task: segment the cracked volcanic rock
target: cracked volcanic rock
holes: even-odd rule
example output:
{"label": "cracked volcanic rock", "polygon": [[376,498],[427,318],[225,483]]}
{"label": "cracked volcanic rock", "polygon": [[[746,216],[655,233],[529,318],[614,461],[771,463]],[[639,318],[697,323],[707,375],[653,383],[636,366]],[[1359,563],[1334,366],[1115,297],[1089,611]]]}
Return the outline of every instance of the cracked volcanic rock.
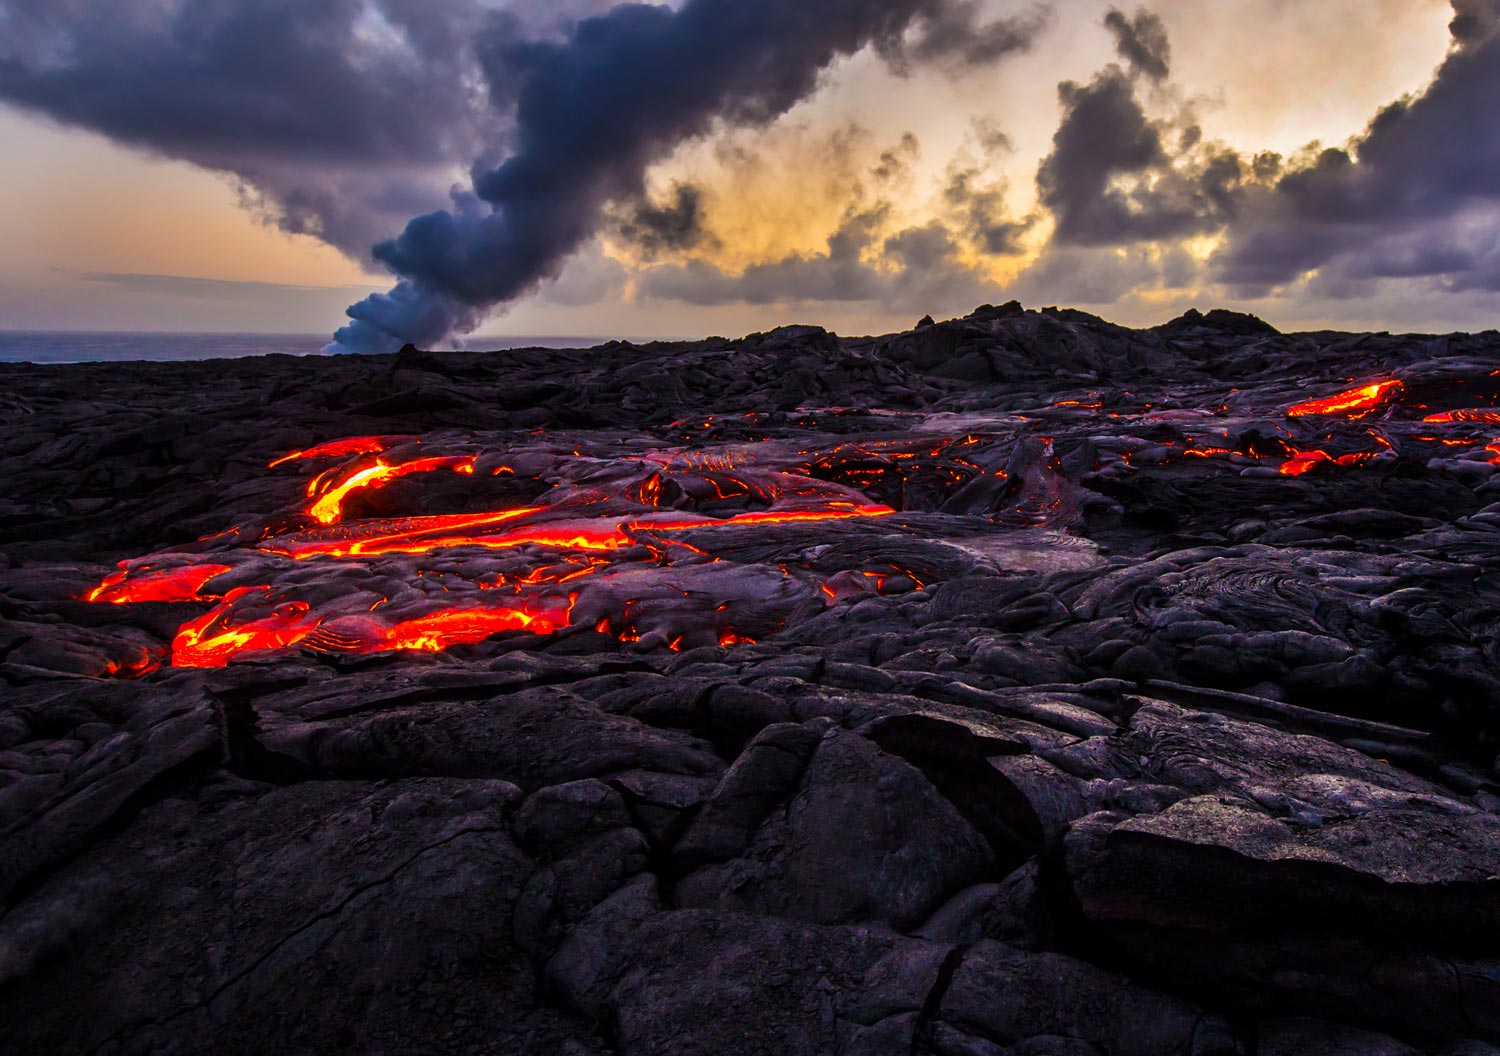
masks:
{"label": "cracked volcanic rock", "polygon": [[883,338],[845,339],[810,326],[688,344],[192,363],[0,367],[0,980],[0,1051],[69,1053],[924,1054],[931,1056],[1477,1055],[1500,1052],[1500,335],[1281,334],[1258,320],[1219,311],[1136,332],[1080,313],[1005,306]]}

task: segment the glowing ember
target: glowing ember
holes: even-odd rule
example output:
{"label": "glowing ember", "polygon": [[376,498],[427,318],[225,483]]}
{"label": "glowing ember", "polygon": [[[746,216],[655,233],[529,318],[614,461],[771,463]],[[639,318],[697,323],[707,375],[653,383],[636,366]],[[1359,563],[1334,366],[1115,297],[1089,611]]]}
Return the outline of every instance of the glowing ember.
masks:
{"label": "glowing ember", "polygon": [[1389,400],[1398,396],[1403,387],[1401,381],[1392,380],[1366,385],[1325,399],[1306,402],[1294,406],[1286,412],[1291,418],[1312,415],[1342,416],[1352,418],[1364,417]]}

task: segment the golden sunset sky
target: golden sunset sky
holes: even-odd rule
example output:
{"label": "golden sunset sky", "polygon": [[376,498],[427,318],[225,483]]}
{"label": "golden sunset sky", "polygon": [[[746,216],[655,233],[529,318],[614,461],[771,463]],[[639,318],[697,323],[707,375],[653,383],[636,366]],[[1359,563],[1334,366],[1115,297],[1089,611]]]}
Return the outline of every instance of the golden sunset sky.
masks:
{"label": "golden sunset sky", "polygon": [[[868,51],[834,64],[815,93],[765,128],[720,129],[683,145],[649,172],[648,183],[661,196],[682,182],[702,189],[707,239],[690,252],[651,258],[609,226],[571,260],[558,279],[480,326],[480,335],[676,336],[733,335],[795,321],[822,324],[844,333],[882,332],[909,326],[922,309],[940,317],[966,312],[965,290],[932,289],[911,303],[887,304],[802,297],[761,303],[700,303],[658,296],[641,280],[646,268],[691,260],[731,274],[800,254],[818,254],[855,204],[884,201],[889,232],[919,226],[944,213],[943,191],[956,166],[970,168],[985,186],[1001,189],[1010,215],[1038,217],[1019,254],[1001,259],[968,253],[965,261],[1005,288],[1043,253],[1052,221],[1038,213],[1037,171],[1060,125],[1059,83],[1086,83],[1119,57],[1104,21],[1110,3],[1062,0],[1030,50],[978,69],[925,64],[902,77]],[[327,333],[340,323],[345,305],[391,282],[365,254],[349,255],[308,234],[288,234],[249,206],[237,180],[222,172],[158,155],[23,106],[0,104],[0,140],[8,160],[0,169],[0,328]],[[1449,0],[1154,0],[1171,42],[1171,78],[1138,89],[1145,111],[1166,120],[1190,108],[1206,139],[1248,156],[1267,150],[1293,157],[1313,144],[1342,145],[1361,134],[1380,107],[1425,88],[1452,47]],[[1334,298],[1304,289],[1246,297],[1204,281],[1185,288],[1131,292],[1105,299],[1062,272],[1044,282],[1031,278],[1027,303],[1078,306],[1133,325],[1160,322],[1188,307],[1230,306],[1259,312],[1280,326],[1427,329],[1467,328],[1495,315],[1496,294]],[[1212,254],[1212,234],[1117,252]],[[904,161],[900,172],[879,186],[870,173],[893,147]],[[985,138],[996,131],[1009,139],[999,148]],[[986,0],[997,13],[1021,6]]]}

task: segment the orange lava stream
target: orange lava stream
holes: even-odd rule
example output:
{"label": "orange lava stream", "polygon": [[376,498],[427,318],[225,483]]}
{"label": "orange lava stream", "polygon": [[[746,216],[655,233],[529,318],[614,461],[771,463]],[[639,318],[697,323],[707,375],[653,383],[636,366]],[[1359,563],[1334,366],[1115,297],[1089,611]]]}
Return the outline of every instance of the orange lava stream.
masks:
{"label": "orange lava stream", "polygon": [[309,514],[321,523],[328,525],[339,523],[343,514],[342,506],[346,497],[352,492],[366,488],[378,488],[394,480],[411,474],[449,469],[459,472],[473,473],[474,457],[451,456],[424,458],[392,465],[377,459],[375,464],[353,473],[321,495],[308,510]]}
{"label": "orange lava stream", "polygon": [[1386,401],[1399,395],[1403,387],[1400,381],[1390,380],[1370,384],[1324,399],[1305,402],[1292,407],[1286,412],[1289,417],[1299,417],[1311,415],[1326,415],[1359,418],[1369,414]]}
{"label": "orange lava stream", "polygon": [[1428,416],[1422,420],[1426,423],[1467,423],[1500,424],[1500,412],[1483,409],[1467,409],[1465,410],[1456,410]]}
{"label": "orange lava stream", "polygon": [[[562,583],[609,571],[618,552],[640,548],[649,562],[666,562],[667,548],[683,548],[711,561],[713,556],[680,540],[652,540],[658,533],[888,517],[898,511],[848,492],[848,500],[830,496],[822,485],[769,485],[735,475],[740,451],[678,454],[658,459],[665,466],[680,459],[699,480],[699,489],[722,500],[746,497],[773,505],[717,517],[660,506],[664,477],[658,473],[619,496],[632,504],[625,507],[586,488],[556,504],[476,513],[362,519],[344,523],[349,497],[411,474],[443,471],[473,474],[478,455],[446,455],[392,462],[378,456],[327,469],[309,479],[303,512],[318,525],[303,531],[264,532],[257,550],[298,560],[316,557],[357,560],[389,554],[421,554],[469,545],[497,549],[534,545],[585,554],[474,584],[487,600],[388,620],[378,613],[386,597],[349,614],[334,603],[295,599],[267,584],[237,587],[222,594],[203,593],[206,583],[240,566],[220,563],[182,564],[124,563],[84,596],[89,601],[111,603],[217,601],[213,610],[182,624],[171,642],[171,663],[176,667],[219,668],[242,654],[275,652],[301,646],[331,652],[434,651],[480,642],[504,630],[548,635],[570,627],[577,593],[561,598],[555,591]],[[272,467],[302,460],[377,456],[396,445],[421,442],[417,436],[370,436],[331,441],[276,459]],[[750,644],[754,639],[722,623],[714,634],[721,645]],[[617,636],[626,641],[640,640],[627,608]],[[885,573],[866,573],[877,589],[884,589]],[[148,657],[128,670],[137,674],[155,663]],[[673,650],[683,648],[681,635],[664,644]],[[599,626],[607,632],[612,619],[605,617]]]}
{"label": "orange lava stream", "polygon": [[267,468],[274,468],[283,464],[304,459],[316,459],[378,453],[398,444],[415,441],[416,437],[402,436],[364,436],[338,439],[308,449],[292,452],[269,463]]}
{"label": "orange lava stream", "polygon": [[539,634],[551,634],[569,625],[569,613],[565,610],[541,608],[523,605],[515,608],[443,610],[400,622],[384,630],[382,642],[363,650],[371,653],[384,649],[401,650],[441,651],[455,645],[478,643],[497,633],[508,630],[524,630]]}
{"label": "orange lava stream", "polygon": [[143,602],[188,602],[202,600],[217,600],[218,595],[203,595],[200,590],[208,580],[231,570],[230,566],[221,564],[189,565],[160,569],[128,569],[123,562],[119,570],[105,577],[100,584],[83,596],[83,600],[116,604]]}
{"label": "orange lava stream", "polygon": [[309,607],[305,602],[295,601],[277,605],[262,617],[231,625],[228,620],[228,605],[249,592],[269,589],[265,587],[245,587],[229,592],[223,605],[180,628],[172,644],[172,665],[179,667],[203,668],[224,666],[235,656],[242,651],[286,648],[299,642],[315,629],[317,623],[308,617]]}
{"label": "orange lava stream", "polygon": [[435,516],[388,523],[388,530],[349,539],[347,534],[333,538],[283,538],[264,545],[262,549],[300,560],[313,557],[361,557],[395,553],[422,554],[441,549],[471,545],[503,550],[528,544],[589,551],[613,551],[633,545],[632,531],[677,531],[705,528],[891,516],[897,511],[883,505],[834,502],[818,510],[752,511],[721,518],[695,518],[676,513],[651,514],[647,517],[612,523],[561,521],[491,534],[476,530],[526,515],[541,512],[547,508],[529,508],[478,515]]}
{"label": "orange lava stream", "polygon": [[1283,463],[1280,468],[1281,474],[1289,476],[1302,476],[1321,464],[1334,464],[1346,467],[1362,465],[1375,455],[1367,452],[1358,452],[1334,457],[1321,450],[1298,451],[1290,460]]}
{"label": "orange lava stream", "polygon": [[312,556],[357,557],[397,552],[420,553],[439,548],[440,543],[409,549],[404,548],[439,533],[449,533],[439,538],[467,538],[469,533],[479,534],[477,530],[543,511],[541,507],[475,514],[419,516],[368,522],[355,527],[337,526],[330,530],[303,533],[295,537],[283,537],[262,545],[261,550],[299,559]]}

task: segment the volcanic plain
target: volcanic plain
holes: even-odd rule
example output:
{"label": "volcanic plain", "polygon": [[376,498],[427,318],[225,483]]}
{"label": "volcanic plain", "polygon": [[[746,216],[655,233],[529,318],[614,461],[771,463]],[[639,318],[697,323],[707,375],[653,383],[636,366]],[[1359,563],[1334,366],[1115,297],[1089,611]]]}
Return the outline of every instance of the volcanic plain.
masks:
{"label": "volcanic plain", "polygon": [[1136,331],[1078,312],[1007,305],[873,339],[793,326],[736,340],[531,350],[0,368],[0,1050],[17,1053],[931,1054],[938,1056],[1500,1054],[1500,335],[1283,334],[1254,317],[1215,311]]}

